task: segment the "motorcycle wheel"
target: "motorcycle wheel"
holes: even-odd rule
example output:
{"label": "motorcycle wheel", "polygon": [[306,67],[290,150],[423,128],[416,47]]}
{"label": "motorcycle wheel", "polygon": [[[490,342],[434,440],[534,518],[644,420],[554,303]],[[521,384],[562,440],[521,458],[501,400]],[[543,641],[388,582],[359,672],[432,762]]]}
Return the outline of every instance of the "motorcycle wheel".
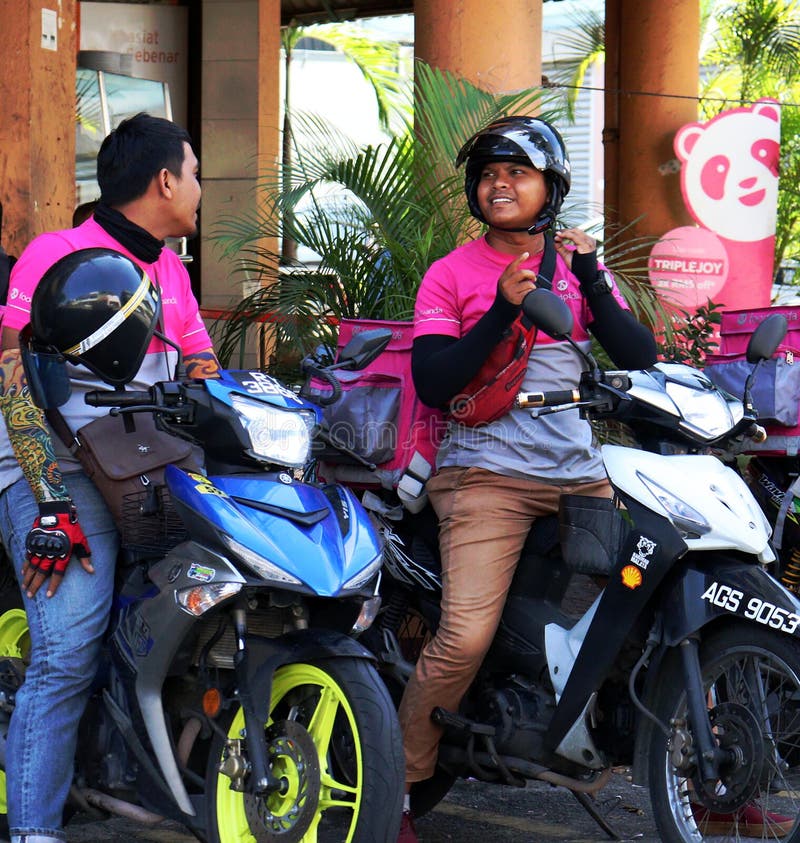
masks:
{"label": "motorcycle wheel", "polygon": [[[24,665],[28,657],[30,646],[29,632],[25,612],[21,609],[12,609],[0,615],[0,660],[9,659],[16,663],[18,671],[24,671]],[[0,837],[8,835],[9,828],[8,824],[6,778],[4,769],[0,769]],[[3,714],[0,720],[0,735],[4,742],[8,733],[9,718],[7,714]],[[5,678],[12,680],[11,675],[0,678],[0,682]],[[16,690],[16,682],[12,682],[14,686],[11,690]]]}
{"label": "motorcycle wheel", "polygon": [[697,796],[703,787],[691,768],[678,770],[672,763],[681,751],[691,752],[683,677],[676,658],[660,677],[654,712],[660,721],[671,726],[671,739],[655,729],[649,752],[649,784],[655,823],[664,843],[694,843],[711,838],[729,840],[760,838],[800,842],[800,821],[789,830],[776,824],[779,817],[785,820],[797,817],[800,810],[800,641],[751,625],[718,629],[700,643],[700,662],[713,728],[721,746],[739,757],[723,771],[721,779],[705,791],[703,802]]}
{"label": "motorcycle wheel", "polygon": [[222,725],[227,740],[219,733],[213,738],[206,776],[208,804],[208,832],[210,843],[296,843],[363,843],[395,839],[398,833],[402,806],[404,763],[399,727],[389,695],[371,664],[359,659],[337,659],[313,664],[295,663],[283,666],[274,674],[268,721],[265,727],[269,757],[273,772],[285,781],[283,788],[262,799],[236,790],[236,773],[246,767],[247,745],[242,708],[237,705]]}

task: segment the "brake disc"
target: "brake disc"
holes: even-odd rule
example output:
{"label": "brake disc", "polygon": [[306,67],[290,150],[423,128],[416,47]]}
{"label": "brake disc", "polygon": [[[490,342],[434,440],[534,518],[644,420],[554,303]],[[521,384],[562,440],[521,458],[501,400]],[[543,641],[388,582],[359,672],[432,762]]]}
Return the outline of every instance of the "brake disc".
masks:
{"label": "brake disc", "polygon": [[272,724],[265,733],[268,758],[273,774],[282,781],[280,789],[265,796],[259,796],[244,793],[244,807],[250,830],[257,843],[299,843],[310,827],[318,811],[321,779],[317,748],[307,730],[294,720],[283,720]]}
{"label": "brake disc", "polygon": [[701,783],[697,774],[692,778],[696,794],[703,805],[712,811],[722,813],[732,813],[751,800],[758,788],[762,769],[765,762],[765,751],[761,725],[755,714],[746,706],[739,703],[725,702],[714,707],[709,713],[709,719],[720,748],[731,753],[731,760],[721,766],[719,779],[712,792]]}

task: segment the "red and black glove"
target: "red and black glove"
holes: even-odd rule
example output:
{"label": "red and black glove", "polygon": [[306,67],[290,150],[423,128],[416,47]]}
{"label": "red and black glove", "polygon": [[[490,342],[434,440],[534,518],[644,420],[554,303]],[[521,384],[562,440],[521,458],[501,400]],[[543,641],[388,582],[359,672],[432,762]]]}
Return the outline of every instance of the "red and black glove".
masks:
{"label": "red and black glove", "polygon": [[77,519],[77,511],[71,500],[39,503],[39,514],[26,538],[26,555],[30,568],[45,576],[54,575],[62,578],[73,553],[80,558],[87,558],[91,556],[87,540]]}

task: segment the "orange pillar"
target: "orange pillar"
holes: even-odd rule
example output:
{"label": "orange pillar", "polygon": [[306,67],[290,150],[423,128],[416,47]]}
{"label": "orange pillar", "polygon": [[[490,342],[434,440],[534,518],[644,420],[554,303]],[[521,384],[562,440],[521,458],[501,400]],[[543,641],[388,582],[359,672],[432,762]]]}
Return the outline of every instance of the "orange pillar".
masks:
{"label": "orange pillar", "polygon": [[606,124],[604,132],[605,156],[606,202],[611,218],[632,226],[629,236],[659,236],[677,226],[692,223],[681,196],[679,171],[674,165],[673,137],[680,127],[697,119],[697,97],[699,80],[699,0],[664,0],[658,3],[643,3],[639,0],[606,0]]}
{"label": "orange pillar", "polygon": [[453,72],[486,91],[500,93],[538,86],[541,81],[541,43],[542,9],[541,0],[494,0],[490,4],[483,0],[452,0],[446,3],[439,0],[418,0],[415,4],[415,55],[430,65]]}
{"label": "orange pillar", "polygon": [[32,238],[43,231],[70,226],[75,199],[75,116],[76,94],[76,0],[59,0],[58,4],[44,0],[0,0],[0,54],[3,58],[0,74],[0,199],[3,211],[2,242],[8,253],[18,255]]}

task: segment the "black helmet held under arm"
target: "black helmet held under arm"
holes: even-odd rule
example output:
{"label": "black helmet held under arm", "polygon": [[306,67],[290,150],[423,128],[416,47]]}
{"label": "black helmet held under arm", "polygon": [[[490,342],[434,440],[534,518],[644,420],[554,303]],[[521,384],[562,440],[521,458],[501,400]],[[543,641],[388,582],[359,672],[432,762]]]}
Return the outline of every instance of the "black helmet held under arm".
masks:
{"label": "black helmet held under arm", "polygon": [[528,164],[544,174],[548,187],[548,198],[537,219],[526,229],[531,235],[543,231],[553,224],[571,184],[570,164],[562,137],[554,127],[542,119],[528,116],[512,116],[498,119],[471,137],[462,147],[456,159],[456,168],[466,163],[465,178],[465,191],[471,214],[482,222],[486,222],[477,201],[477,188],[483,167],[490,161],[519,160]]}
{"label": "black helmet held under arm", "polygon": [[160,312],[159,293],[143,269],[124,255],[107,248],[87,248],[68,254],[48,269],[34,291],[31,304],[31,330],[33,341],[40,346],[56,350],[71,362],[84,365],[110,385],[118,387],[130,382],[138,372],[154,332]]}

